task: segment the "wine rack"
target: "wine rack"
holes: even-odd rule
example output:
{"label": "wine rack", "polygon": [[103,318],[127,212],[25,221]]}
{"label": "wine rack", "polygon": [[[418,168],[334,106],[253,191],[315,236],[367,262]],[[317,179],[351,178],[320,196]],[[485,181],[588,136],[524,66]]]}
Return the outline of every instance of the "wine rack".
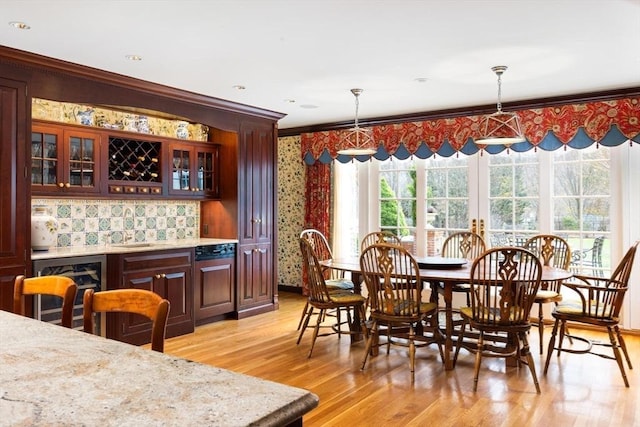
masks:
{"label": "wine rack", "polygon": [[139,182],[162,182],[160,162],[161,142],[146,141],[110,136],[109,139],[109,180]]}

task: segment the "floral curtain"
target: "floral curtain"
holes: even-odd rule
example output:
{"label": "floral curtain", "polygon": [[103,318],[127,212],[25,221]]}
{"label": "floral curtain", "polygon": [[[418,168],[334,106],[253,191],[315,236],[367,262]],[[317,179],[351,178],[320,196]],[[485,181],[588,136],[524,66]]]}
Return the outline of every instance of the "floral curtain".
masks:
{"label": "floral curtain", "polygon": [[[331,172],[331,165],[319,162],[312,165],[308,165],[306,169],[305,190],[306,197],[305,204],[305,228],[312,228],[319,231],[328,238],[330,231],[330,204],[331,196],[330,192]],[[302,282],[303,286],[303,294],[308,296],[307,271],[303,268]]]}
{"label": "floral curtain", "polygon": [[[549,151],[565,146],[576,148],[584,148],[596,143],[608,146],[618,145],[628,140],[640,143],[640,98],[625,98],[616,100],[566,105],[516,111],[523,128],[526,141],[512,145],[509,149],[520,152],[538,148]],[[372,134],[379,147],[374,157],[381,160],[394,156],[402,159],[414,155],[420,158],[427,158],[435,154],[448,157],[459,152],[470,155],[482,149],[491,154],[500,152],[508,148],[503,146],[477,146],[474,141],[480,137],[480,124],[484,115],[437,119],[418,122],[409,122],[371,127]],[[342,162],[352,161],[352,156],[339,155],[341,130],[301,134],[301,146],[303,159],[307,164],[322,163],[329,163],[335,159]],[[355,158],[362,161],[368,160],[369,156],[356,156]]]}

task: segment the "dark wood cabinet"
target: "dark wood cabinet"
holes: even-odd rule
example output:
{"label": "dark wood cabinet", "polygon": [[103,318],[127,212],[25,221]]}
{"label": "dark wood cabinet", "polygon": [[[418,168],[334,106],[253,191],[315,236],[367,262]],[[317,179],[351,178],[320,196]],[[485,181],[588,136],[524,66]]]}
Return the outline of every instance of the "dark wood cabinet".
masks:
{"label": "dark wood cabinet", "polygon": [[203,260],[195,262],[194,292],[194,305],[196,325],[200,325],[223,317],[234,312],[236,305],[236,280],[235,259],[233,257],[217,259]]}
{"label": "dark wood cabinet", "polygon": [[92,131],[88,128],[81,128],[77,126],[34,123],[31,134],[31,187],[34,195],[78,195],[85,196],[100,193],[100,169],[103,159],[100,154],[101,142],[101,133]]}
{"label": "dark wood cabinet", "polygon": [[276,153],[273,127],[253,124],[241,127],[238,151],[239,160],[238,173],[239,244],[238,249],[238,318],[274,309],[277,304],[274,286],[276,268],[273,252],[275,231],[274,218],[274,208],[277,189],[275,181]]}
{"label": "dark wood cabinet", "polygon": [[170,170],[168,189],[168,194],[181,196],[217,199],[220,195],[219,186],[220,177],[219,170],[219,145],[208,143],[172,143],[167,151],[168,155],[167,163]]}
{"label": "dark wood cabinet", "polygon": [[268,243],[262,244],[240,245],[238,252],[239,263],[238,274],[238,304],[237,317],[242,318],[274,309],[273,304],[273,297],[274,293],[273,286],[274,279],[273,269],[274,257],[271,249],[272,245]]}
{"label": "dark wood cabinet", "polygon": [[[194,328],[193,305],[193,249],[155,251],[108,255],[108,289],[133,288],[152,290],[170,301],[169,317],[166,330],[166,337],[168,338],[193,332]],[[132,314],[121,314],[107,313],[107,337],[138,345],[148,343],[151,336],[151,322],[141,316]]]}
{"label": "dark wood cabinet", "polygon": [[28,179],[25,172],[26,162],[25,143],[27,131],[27,123],[28,99],[26,95],[27,87],[25,83],[4,78],[0,78],[0,182],[2,186],[0,193],[0,310],[12,311],[13,290],[14,280],[17,275],[28,273],[30,235],[29,220],[30,215]]}

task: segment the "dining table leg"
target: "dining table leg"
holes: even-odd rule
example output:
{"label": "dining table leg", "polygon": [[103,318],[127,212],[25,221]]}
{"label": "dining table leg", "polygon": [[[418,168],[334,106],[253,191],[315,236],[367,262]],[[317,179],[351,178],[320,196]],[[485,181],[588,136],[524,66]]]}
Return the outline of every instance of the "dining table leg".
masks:
{"label": "dining table leg", "polygon": [[[351,341],[352,343],[362,341],[363,337],[361,323],[360,314],[358,310],[354,310],[354,314],[352,318],[352,323],[349,325]],[[351,279],[354,285],[354,293],[361,294],[361,280],[362,278],[360,273],[351,271]]]}
{"label": "dining table leg", "polygon": [[453,311],[452,306],[453,290],[452,292],[453,284],[444,281],[444,290],[443,294],[445,305],[445,335],[444,358],[445,370],[452,370],[454,369],[452,356],[453,352],[453,334],[454,330],[453,325]]}

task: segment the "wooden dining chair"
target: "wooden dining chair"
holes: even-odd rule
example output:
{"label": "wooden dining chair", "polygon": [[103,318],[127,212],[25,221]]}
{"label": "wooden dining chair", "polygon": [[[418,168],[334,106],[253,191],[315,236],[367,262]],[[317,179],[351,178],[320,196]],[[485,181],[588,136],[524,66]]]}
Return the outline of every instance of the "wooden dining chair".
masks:
{"label": "wooden dining chair", "polygon": [[[472,261],[478,257],[486,250],[486,245],[484,239],[479,235],[470,231],[460,231],[452,234],[447,237],[443,243],[441,250],[441,256],[452,258],[463,258]],[[467,305],[470,305],[470,300],[469,293],[470,287],[468,283],[457,283],[452,288],[452,292],[457,293],[464,293],[466,296]],[[439,293],[444,293],[444,285],[438,282],[436,291]]]}
{"label": "wooden dining chair", "polygon": [[[315,254],[319,261],[324,261],[333,259],[332,251],[324,234],[315,229],[306,229],[301,232],[300,236],[309,242]],[[344,271],[323,267],[323,275],[325,279],[325,284],[330,292],[337,291],[342,291],[346,290],[353,291],[354,285],[352,281],[344,278]],[[297,327],[299,331],[310,308],[308,300],[303,308],[302,314]],[[303,280],[308,281],[308,274],[306,266],[303,262]],[[342,323],[340,310],[336,310],[335,314],[338,324]]]}
{"label": "wooden dining chair", "polygon": [[444,364],[444,355],[442,347],[442,337],[439,332],[437,316],[437,303],[421,301],[422,285],[419,267],[413,256],[403,247],[387,243],[375,243],[365,248],[360,257],[360,268],[368,290],[371,325],[361,369],[365,368],[368,357],[374,346],[379,346],[380,327],[384,328],[387,338],[387,355],[391,344],[408,347],[412,383],[415,377],[415,360],[416,346],[424,346],[437,343],[442,361]]}
{"label": "wooden dining chair", "polygon": [[[345,311],[350,329],[348,333],[354,334],[367,333],[365,325],[365,313],[364,309],[365,299],[362,295],[356,294],[349,290],[336,290],[330,291],[326,284],[323,270],[310,242],[304,238],[299,238],[303,262],[308,274],[309,295],[308,300],[309,308],[306,313],[297,342],[298,346],[316,309],[319,311],[316,317],[311,346],[308,355],[309,359],[312,354],[317,337],[343,333],[340,322],[332,325],[323,325],[326,310]],[[325,333],[320,333],[320,328],[327,328],[331,331]],[[354,325],[354,319],[358,319],[360,325]],[[354,317],[350,316],[353,309]]]}
{"label": "wooden dining chair", "polygon": [[[533,252],[540,260],[543,266],[549,266],[558,268],[568,270],[571,262],[571,250],[568,242],[559,236],[546,234],[543,234],[530,237],[524,245],[525,248]],[[563,280],[556,281],[543,281],[533,303],[538,305],[538,316],[537,323],[539,334],[539,353],[543,354],[544,317],[543,304],[556,304],[562,300],[561,287]]]}
{"label": "wooden dining chair", "polygon": [[70,277],[56,275],[27,278],[23,275],[18,275],[14,282],[13,307],[14,313],[26,316],[25,295],[51,295],[62,299],[61,318],[61,325],[68,328],[72,328],[73,324],[73,310],[78,287],[74,281]]}
{"label": "wooden dining chair", "polygon": [[362,240],[361,243],[361,254],[369,246],[376,243],[387,243],[392,244],[401,245],[401,241],[400,238],[391,232],[386,230],[385,230],[368,233]]}
{"label": "wooden dining chair", "polygon": [[154,292],[141,289],[121,289],[96,292],[90,288],[84,292],[83,304],[84,312],[83,316],[84,324],[84,332],[93,334],[95,326],[94,313],[99,312],[115,312],[139,314],[148,318],[152,321],[151,340],[151,349],[163,353],[166,328],[170,306],[169,300],[163,298]]}
{"label": "wooden dining chair", "polygon": [[[619,329],[620,313],[624,299],[629,287],[629,280],[636,252],[640,241],[636,241],[629,249],[609,279],[598,276],[573,275],[577,281],[566,282],[562,285],[574,291],[579,299],[568,299],[559,303],[552,312],[555,321],[547,352],[544,373],[546,375],[553,350],[557,350],[558,359],[562,351],[577,354],[591,353],[607,359],[616,360],[624,382],[625,386],[629,388],[629,384],[620,350],[624,355],[630,370],[632,365],[623,337]],[[565,326],[568,321],[574,324],[583,324],[592,327],[605,328],[609,337],[609,343],[593,341],[583,337],[567,334]],[[563,337],[569,337],[584,344],[583,348],[563,347]],[[593,346],[603,346],[612,348],[613,355],[600,353],[593,350]],[[557,347],[555,346],[558,330],[560,334]]]}
{"label": "wooden dining chair", "polygon": [[[535,369],[534,361],[530,351],[527,336],[530,329],[529,314],[541,281],[542,265],[535,254],[523,248],[515,247],[502,247],[488,250],[473,262],[470,274],[470,287],[471,305],[460,309],[464,322],[459,332],[454,360],[455,366],[461,347],[475,354],[474,379],[474,391],[476,391],[482,358],[487,357],[515,358],[519,367],[523,362],[528,366],[534,381],[537,393],[541,393]],[[466,326],[471,326],[478,338],[465,336]]]}

